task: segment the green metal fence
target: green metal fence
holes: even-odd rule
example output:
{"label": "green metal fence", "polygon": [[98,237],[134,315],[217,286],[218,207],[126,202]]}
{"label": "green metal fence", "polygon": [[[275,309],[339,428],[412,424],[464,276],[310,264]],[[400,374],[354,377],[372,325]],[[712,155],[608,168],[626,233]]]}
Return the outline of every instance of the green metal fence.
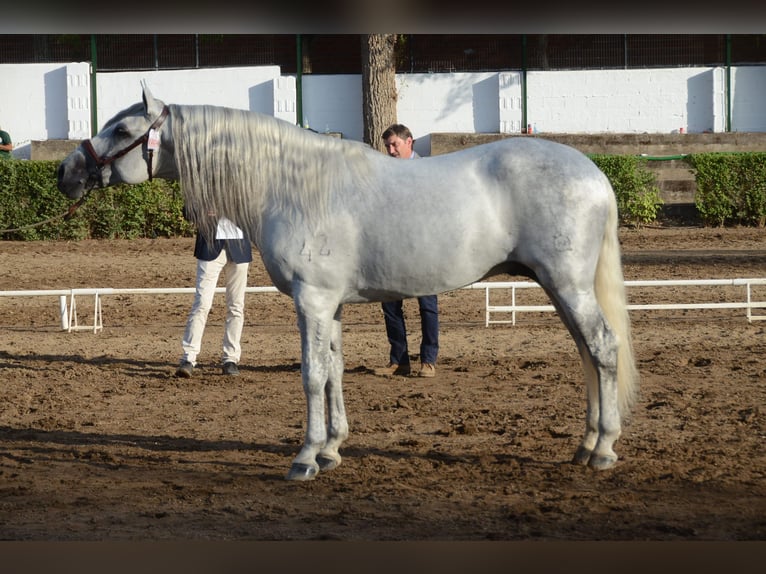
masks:
{"label": "green metal fence", "polygon": [[[481,34],[443,35],[411,34],[399,36],[397,44],[397,67],[399,72],[467,72],[517,70],[602,69],[744,65],[766,65],[766,34],[603,34],[503,35]],[[97,61],[99,71],[153,70],[264,65],[278,65],[284,73],[296,73],[299,44],[302,73],[323,74],[361,73],[361,44],[359,35],[346,34],[330,35],[196,34],[33,34],[0,35],[0,63],[24,63]]]}

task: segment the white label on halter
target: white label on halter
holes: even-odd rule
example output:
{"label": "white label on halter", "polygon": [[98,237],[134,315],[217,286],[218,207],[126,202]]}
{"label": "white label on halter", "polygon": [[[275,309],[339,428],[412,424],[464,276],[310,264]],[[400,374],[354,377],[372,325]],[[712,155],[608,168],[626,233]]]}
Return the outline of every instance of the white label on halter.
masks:
{"label": "white label on halter", "polygon": [[150,129],[148,138],[147,149],[151,150],[155,150],[159,149],[160,139],[159,132],[154,129]]}

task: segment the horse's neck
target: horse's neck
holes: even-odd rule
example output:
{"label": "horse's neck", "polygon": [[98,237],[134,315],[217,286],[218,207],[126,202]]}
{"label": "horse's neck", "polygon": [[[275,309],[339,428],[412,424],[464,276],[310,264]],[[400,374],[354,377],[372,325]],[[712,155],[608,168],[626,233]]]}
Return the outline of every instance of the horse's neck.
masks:
{"label": "horse's neck", "polygon": [[155,153],[157,164],[156,173],[155,177],[170,180],[180,180],[180,175],[175,155],[175,146],[173,137],[172,126],[173,119],[171,111],[165,121],[165,125],[160,133],[160,148],[159,153]]}

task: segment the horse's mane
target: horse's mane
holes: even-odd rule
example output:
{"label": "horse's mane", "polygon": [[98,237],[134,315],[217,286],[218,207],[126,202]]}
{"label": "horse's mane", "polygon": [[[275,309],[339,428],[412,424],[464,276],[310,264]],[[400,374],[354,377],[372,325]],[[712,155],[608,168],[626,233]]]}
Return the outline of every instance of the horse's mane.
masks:
{"label": "horse's mane", "polygon": [[229,218],[242,228],[255,243],[259,243],[262,218],[270,210],[287,211],[289,221],[304,222],[316,230],[328,214],[330,196],[334,190],[344,186],[352,193],[370,185],[369,157],[376,152],[364,144],[315,134],[267,115],[235,109],[213,106],[170,105],[176,161],[187,214],[203,233],[211,233],[209,212]]}

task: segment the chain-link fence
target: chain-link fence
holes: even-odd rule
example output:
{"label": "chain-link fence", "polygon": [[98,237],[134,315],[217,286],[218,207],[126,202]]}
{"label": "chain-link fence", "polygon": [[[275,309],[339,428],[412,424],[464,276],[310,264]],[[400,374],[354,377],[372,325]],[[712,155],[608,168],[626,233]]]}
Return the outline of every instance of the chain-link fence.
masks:
{"label": "chain-link fence", "polygon": [[[653,34],[465,35],[414,35],[398,35],[396,52],[398,72],[471,72],[513,70],[601,69],[743,65],[766,64],[766,35],[684,34],[673,35]],[[134,34],[98,35],[56,34],[20,35],[0,35],[0,63],[35,63],[93,61],[99,71],[155,70],[264,65],[278,65],[284,73],[296,73],[299,57],[302,72],[317,74],[361,74],[361,43],[359,35],[330,35]]]}

